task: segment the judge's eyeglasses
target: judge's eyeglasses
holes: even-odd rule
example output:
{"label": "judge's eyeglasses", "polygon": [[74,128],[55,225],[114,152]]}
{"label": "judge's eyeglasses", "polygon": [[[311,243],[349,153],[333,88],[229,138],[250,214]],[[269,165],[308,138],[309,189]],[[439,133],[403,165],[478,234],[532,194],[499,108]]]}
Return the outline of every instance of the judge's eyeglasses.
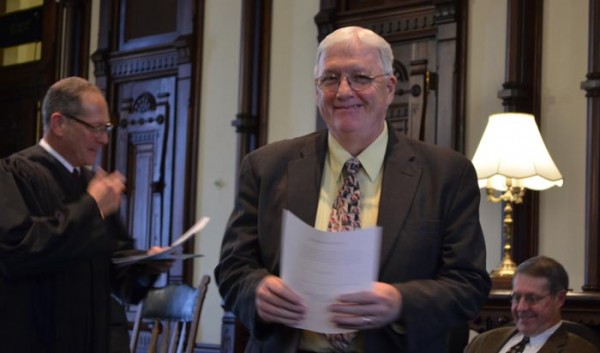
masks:
{"label": "judge's eyeglasses", "polygon": [[83,120],[65,113],[61,113],[61,115],[82,125],[92,132],[94,135],[99,136],[104,133],[108,133],[111,132],[114,126],[109,122],[97,125],[96,126],[89,123]]}

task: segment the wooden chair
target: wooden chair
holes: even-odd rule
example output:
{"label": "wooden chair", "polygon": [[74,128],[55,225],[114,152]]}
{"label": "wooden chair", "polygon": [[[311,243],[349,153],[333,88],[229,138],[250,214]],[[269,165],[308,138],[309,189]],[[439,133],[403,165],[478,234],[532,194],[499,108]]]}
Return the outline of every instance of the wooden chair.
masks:
{"label": "wooden chair", "polygon": [[163,288],[157,288],[149,291],[143,302],[139,304],[130,341],[130,348],[132,353],[136,353],[139,337],[145,322],[151,321],[151,335],[147,353],[193,353],[203,304],[210,279],[209,275],[204,275],[201,279],[198,287],[194,288],[186,284],[171,284]]}

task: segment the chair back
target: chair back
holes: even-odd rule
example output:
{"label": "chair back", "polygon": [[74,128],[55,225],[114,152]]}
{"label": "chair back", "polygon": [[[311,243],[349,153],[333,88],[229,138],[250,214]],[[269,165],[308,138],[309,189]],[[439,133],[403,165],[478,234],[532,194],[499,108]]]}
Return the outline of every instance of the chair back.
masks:
{"label": "chair back", "polygon": [[565,320],[563,320],[562,326],[568,331],[586,340],[594,345],[600,352],[600,333],[592,328],[583,324],[576,322]]}
{"label": "chair back", "polygon": [[147,353],[192,353],[193,351],[199,324],[202,308],[210,279],[209,275],[204,275],[201,279],[198,287],[194,288],[186,284],[171,284],[161,288],[151,289],[138,307],[130,342],[131,353],[136,353],[140,332],[144,323],[151,322],[151,335]]}

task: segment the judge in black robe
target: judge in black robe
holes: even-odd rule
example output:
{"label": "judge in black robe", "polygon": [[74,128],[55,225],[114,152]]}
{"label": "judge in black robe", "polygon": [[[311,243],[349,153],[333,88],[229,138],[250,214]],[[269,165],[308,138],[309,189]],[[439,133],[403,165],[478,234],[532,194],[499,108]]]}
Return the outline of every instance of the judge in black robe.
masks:
{"label": "judge in black robe", "polygon": [[[111,320],[122,315],[113,311],[123,308],[111,301],[111,296],[134,301],[140,298],[151,283],[143,268],[134,266],[116,268],[111,263],[111,258],[116,251],[132,248],[132,241],[117,216],[116,205],[103,215],[101,204],[87,189],[94,173],[83,167],[79,168],[81,175],[75,178],[67,168],[69,164],[77,168],[94,155],[85,150],[83,159],[71,158],[73,148],[81,148],[82,144],[72,143],[70,147],[61,145],[69,142],[68,138],[56,142],[56,136],[48,136],[54,132],[59,135],[68,129],[83,135],[70,135],[73,141],[96,138],[101,146],[105,140],[106,130],[90,128],[84,124],[77,124],[53,113],[52,118],[46,121],[44,143],[48,142],[67,161],[66,165],[46,149],[38,145],[28,148],[0,161],[0,353],[104,353],[129,350],[123,344],[110,348]],[[106,105],[98,90],[83,88],[79,114],[89,119],[108,119]],[[86,105],[89,94],[95,97]],[[109,126],[102,120],[102,124],[97,126]],[[94,114],[98,109],[103,114]]]}

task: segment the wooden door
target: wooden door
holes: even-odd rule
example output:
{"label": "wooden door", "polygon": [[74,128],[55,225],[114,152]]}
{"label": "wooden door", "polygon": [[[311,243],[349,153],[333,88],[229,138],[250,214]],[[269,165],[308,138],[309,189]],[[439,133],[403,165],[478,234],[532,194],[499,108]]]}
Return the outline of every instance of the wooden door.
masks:
{"label": "wooden door", "polygon": [[174,113],[174,105],[175,77],[167,77],[127,82],[120,85],[118,101],[119,110],[115,152],[115,168],[123,173],[127,178],[127,191],[121,207],[121,217],[127,219],[130,233],[136,240],[136,247],[146,249],[156,245],[167,245],[171,240],[170,236],[173,182],[172,174],[175,149],[173,147]]}

